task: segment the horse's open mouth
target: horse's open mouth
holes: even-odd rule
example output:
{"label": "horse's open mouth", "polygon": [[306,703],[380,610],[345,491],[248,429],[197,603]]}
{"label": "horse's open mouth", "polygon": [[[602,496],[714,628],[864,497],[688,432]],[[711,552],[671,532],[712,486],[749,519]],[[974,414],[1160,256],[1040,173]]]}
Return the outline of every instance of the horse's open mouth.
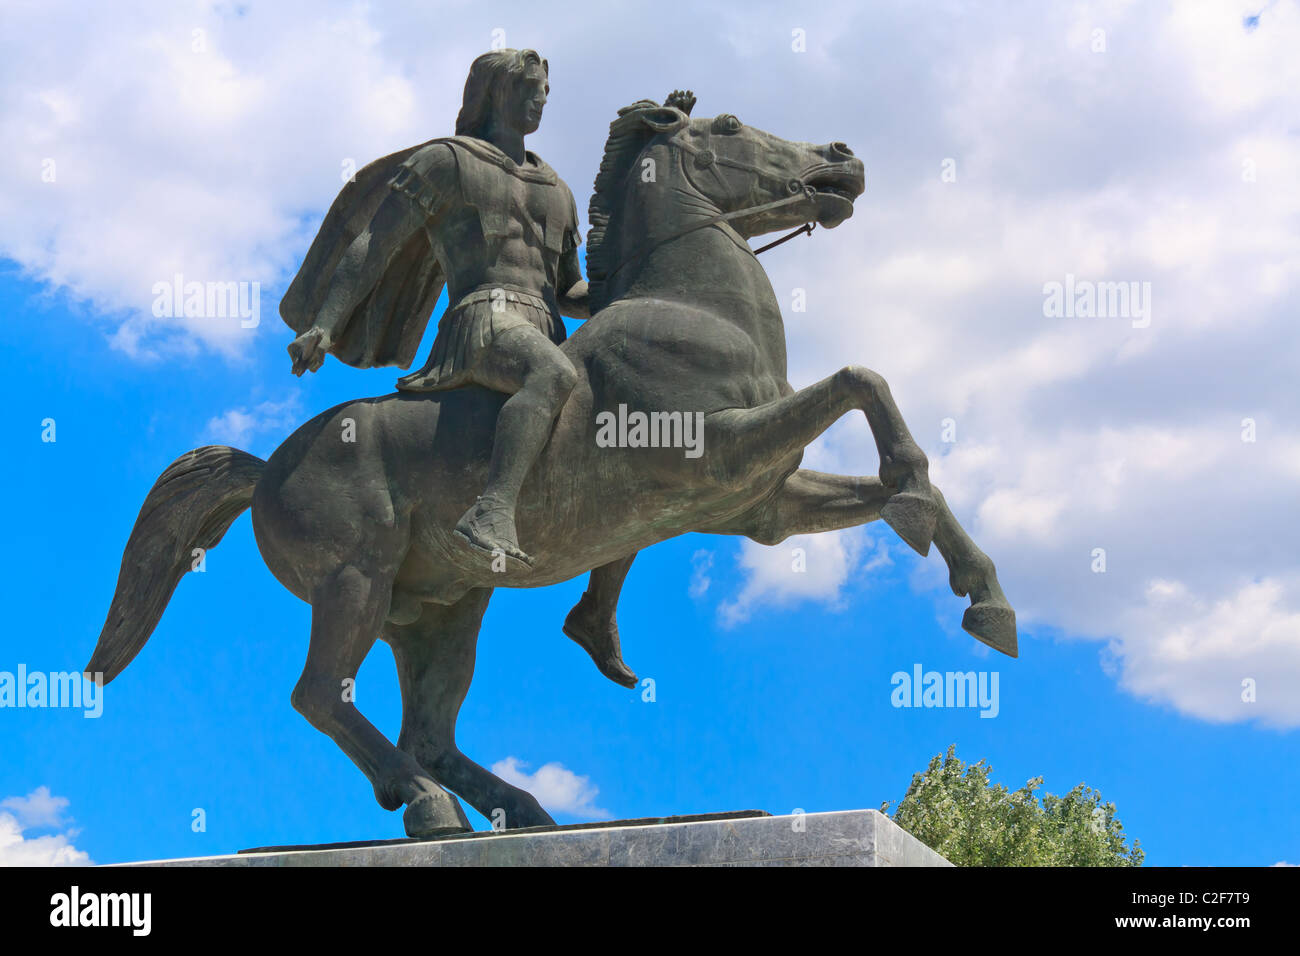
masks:
{"label": "horse's open mouth", "polygon": [[818,194],[826,194],[840,197],[850,202],[854,201],[861,191],[842,186],[827,184],[813,183],[814,188]]}
{"label": "horse's open mouth", "polygon": [[863,193],[865,188],[864,177],[851,168],[827,166],[817,170],[805,177],[805,184],[812,187],[820,194],[824,193],[837,196],[851,202]]}
{"label": "horse's open mouth", "polygon": [[852,169],[836,168],[819,169],[805,179],[805,183],[816,191],[817,223],[826,228],[833,228],[852,215],[854,200],[863,193],[865,187],[864,178]]}
{"label": "horse's open mouth", "polygon": [[807,179],[806,183],[815,190],[816,222],[825,229],[834,229],[853,214],[853,200],[862,194],[862,186],[854,183],[847,177],[837,176],[832,178],[828,173],[822,176]]}

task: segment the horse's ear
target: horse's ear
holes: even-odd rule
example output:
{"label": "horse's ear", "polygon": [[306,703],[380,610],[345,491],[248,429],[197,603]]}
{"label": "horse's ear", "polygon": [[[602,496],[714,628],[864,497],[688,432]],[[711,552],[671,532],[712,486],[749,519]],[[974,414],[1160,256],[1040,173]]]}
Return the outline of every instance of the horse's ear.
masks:
{"label": "horse's ear", "polygon": [[672,134],[686,126],[689,121],[687,115],[680,110],[672,107],[662,106],[658,106],[639,112],[638,117],[642,123],[658,134]]}

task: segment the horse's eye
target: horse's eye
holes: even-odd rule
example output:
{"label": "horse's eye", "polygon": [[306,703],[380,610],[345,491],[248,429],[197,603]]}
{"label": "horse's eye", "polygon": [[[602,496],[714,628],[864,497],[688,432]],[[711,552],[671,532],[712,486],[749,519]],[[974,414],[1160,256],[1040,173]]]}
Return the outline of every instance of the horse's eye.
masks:
{"label": "horse's eye", "polygon": [[725,114],[718,117],[715,121],[715,130],[719,132],[728,133],[733,133],[738,132],[743,128],[743,124],[735,115]]}

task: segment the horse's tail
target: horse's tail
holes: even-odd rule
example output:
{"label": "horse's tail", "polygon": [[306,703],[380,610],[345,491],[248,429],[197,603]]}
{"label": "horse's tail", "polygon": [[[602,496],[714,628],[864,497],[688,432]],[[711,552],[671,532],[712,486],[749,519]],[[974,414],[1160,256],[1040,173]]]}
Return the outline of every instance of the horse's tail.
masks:
{"label": "horse's tail", "polygon": [[234,447],[212,445],[195,449],[178,458],[162,473],[147,496],[126,545],[113,600],[96,647],[85,671],[87,678],[106,683],[114,679],[142,649],[158,623],[180,579],[196,559],[195,549],[214,548],[237,517],[251,505],[254,489],[267,463]]}

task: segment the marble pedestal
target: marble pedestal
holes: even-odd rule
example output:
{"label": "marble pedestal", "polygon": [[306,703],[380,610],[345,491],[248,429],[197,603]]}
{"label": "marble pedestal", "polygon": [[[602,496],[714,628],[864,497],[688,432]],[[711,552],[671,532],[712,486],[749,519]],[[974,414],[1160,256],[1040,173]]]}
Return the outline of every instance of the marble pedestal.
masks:
{"label": "marble pedestal", "polygon": [[687,817],[656,818],[499,832],[485,831],[435,839],[267,848],[229,855],[128,864],[136,866],[601,866],[863,866],[872,867],[951,866],[949,862],[874,809],[775,816],[755,811]]}

